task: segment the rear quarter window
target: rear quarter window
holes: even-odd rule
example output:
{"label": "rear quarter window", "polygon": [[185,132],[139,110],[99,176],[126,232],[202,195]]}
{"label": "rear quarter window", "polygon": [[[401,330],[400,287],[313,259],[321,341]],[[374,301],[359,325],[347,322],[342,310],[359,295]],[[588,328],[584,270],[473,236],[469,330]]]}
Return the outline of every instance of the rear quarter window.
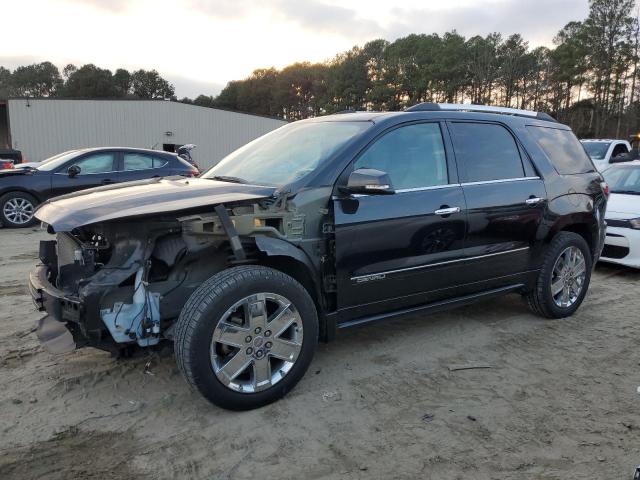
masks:
{"label": "rear quarter window", "polygon": [[582,145],[578,140],[571,130],[564,130],[555,128],[534,126],[527,126],[528,130],[549,159],[558,173],[564,175],[586,173],[595,171],[593,164]]}

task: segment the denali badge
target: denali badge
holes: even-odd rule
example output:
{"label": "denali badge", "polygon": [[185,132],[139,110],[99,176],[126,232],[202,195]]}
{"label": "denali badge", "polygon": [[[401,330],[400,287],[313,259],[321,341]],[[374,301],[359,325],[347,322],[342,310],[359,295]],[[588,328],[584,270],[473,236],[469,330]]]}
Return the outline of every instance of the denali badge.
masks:
{"label": "denali badge", "polygon": [[386,274],[371,274],[373,275],[369,275],[361,277],[356,278],[355,280],[357,284],[364,283],[372,281],[376,281],[383,280],[386,278]]}

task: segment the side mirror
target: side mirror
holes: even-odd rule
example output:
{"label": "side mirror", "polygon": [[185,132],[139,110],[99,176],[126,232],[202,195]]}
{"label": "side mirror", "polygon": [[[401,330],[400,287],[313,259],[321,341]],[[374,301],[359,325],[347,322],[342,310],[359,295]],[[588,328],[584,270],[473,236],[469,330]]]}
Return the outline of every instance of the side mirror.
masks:
{"label": "side mirror", "polygon": [[81,168],[77,165],[73,165],[69,167],[67,171],[70,178],[73,178],[80,174],[81,170]]}
{"label": "side mirror", "polygon": [[395,191],[389,176],[386,172],[374,169],[362,168],[353,171],[349,177],[346,187],[341,188],[342,191],[353,194],[369,194],[373,195],[386,194],[394,194]]}

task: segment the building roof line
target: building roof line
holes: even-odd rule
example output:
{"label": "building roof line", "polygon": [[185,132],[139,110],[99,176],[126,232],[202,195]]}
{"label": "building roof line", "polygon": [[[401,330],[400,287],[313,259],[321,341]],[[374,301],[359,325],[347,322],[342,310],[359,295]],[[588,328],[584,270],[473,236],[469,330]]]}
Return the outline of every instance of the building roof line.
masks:
{"label": "building roof line", "polygon": [[241,111],[222,107],[210,107],[181,102],[176,100],[152,99],[125,98],[115,97],[87,98],[83,97],[10,97],[5,100],[0,100],[0,105],[7,104],[11,100],[42,101],[42,100],[51,101],[63,101],[67,100],[76,101],[109,101],[132,102],[160,102],[174,104],[178,104],[193,107],[216,110],[239,114],[259,117],[288,123],[288,121],[278,117],[267,115]]}

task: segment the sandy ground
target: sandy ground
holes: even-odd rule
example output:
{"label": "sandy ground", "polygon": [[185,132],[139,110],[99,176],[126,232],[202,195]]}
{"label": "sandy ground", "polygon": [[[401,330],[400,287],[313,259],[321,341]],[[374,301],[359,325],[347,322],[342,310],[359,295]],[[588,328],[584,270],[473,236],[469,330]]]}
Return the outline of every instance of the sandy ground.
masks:
{"label": "sandy ground", "polygon": [[[171,356],[115,360],[107,353],[86,349],[55,358],[42,350],[30,329],[38,317],[26,290],[27,273],[35,262],[40,230],[0,231],[0,479],[9,479],[276,478],[566,479],[629,479],[640,460],[639,369],[640,321],[640,272],[609,266],[598,266],[586,302],[572,319],[548,322],[531,315],[517,295],[427,317],[417,317],[344,331],[333,344],[321,345],[306,377],[285,399],[257,411],[234,413],[218,409],[187,388]],[[452,364],[488,364],[493,368],[451,371]]]}

